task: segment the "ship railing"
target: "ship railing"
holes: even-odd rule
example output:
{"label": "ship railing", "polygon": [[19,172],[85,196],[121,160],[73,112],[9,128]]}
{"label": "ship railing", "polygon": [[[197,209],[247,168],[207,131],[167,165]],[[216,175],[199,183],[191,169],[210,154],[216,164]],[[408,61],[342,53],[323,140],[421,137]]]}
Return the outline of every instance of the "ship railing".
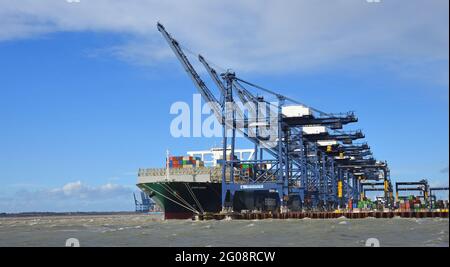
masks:
{"label": "ship railing", "polygon": [[[175,168],[169,169],[169,175],[178,175],[176,174],[185,175],[190,175],[209,174],[213,175],[221,171],[221,169],[219,168],[201,167],[197,167],[193,168]],[[150,168],[146,169],[139,169],[138,174],[138,176],[162,176],[166,175],[167,169],[165,168]]]}

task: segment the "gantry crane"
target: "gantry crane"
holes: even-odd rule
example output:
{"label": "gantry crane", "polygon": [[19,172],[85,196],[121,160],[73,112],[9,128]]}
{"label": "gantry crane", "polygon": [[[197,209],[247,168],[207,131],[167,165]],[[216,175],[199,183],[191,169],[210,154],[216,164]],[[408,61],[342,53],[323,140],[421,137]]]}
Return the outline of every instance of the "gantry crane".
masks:
{"label": "gantry crane", "polygon": [[[278,193],[281,211],[305,207],[313,209],[333,209],[339,206],[344,207],[349,199],[357,200],[360,195],[360,179],[362,175],[367,180],[379,180],[378,172],[383,172],[385,192],[391,192],[390,180],[387,165],[379,162],[374,158],[367,144],[355,145],[352,141],[366,137],[361,131],[342,131],[343,126],[359,121],[353,112],[332,114],[326,113],[303,104],[296,100],[242,79],[230,70],[219,74],[203,56],[199,55],[198,59],[204,67],[220,93],[220,102],[207,86],[189,61],[178,42],[167,32],[162,24],[158,23],[157,27],[173,51],[204,100],[209,104],[215,116],[222,126],[223,142],[222,177],[222,205],[224,210],[232,209],[232,201],[235,193],[241,191],[272,191]],[[234,157],[236,138],[236,132],[242,133],[244,137],[253,143],[255,151],[253,159],[245,161]],[[274,96],[278,101],[277,105],[266,101],[263,96],[255,95],[249,88]],[[243,163],[252,165],[254,169],[251,175],[244,176],[238,170],[238,166]],[[238,100],[247,107],[246,113],[237,104]],[[228,143],[231,147],[231,155],[227,158]],[[232,136],[227,136],[230,130]]]}
{"label": "gantry crane", "polygon": [[[425,203],[425,205],[429,205],[429,185],[427,179],[423,179],[417,182],[396,182],[396,201],[398,201],[401,197],[399,194],[400,191],[417,191],[421,193]],[[402,187],[404,186],[409,186],[407,187]],[[413,186],[415,187],[410,187]]]}

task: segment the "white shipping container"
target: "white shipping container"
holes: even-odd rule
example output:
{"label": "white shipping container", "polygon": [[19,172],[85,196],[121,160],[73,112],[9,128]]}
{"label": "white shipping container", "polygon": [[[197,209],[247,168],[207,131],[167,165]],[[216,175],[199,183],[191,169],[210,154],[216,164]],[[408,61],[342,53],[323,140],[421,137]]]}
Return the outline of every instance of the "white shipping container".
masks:
{"label": "white shipping container", "polygon": [[311,116],[312,114],[312,112],[310,108],[304,106],[298,105],[296,106],[283,106],[282,109],[282,114],[286,117],[290,118],[291,117],[298,117]]}
{"label": "white shipping container", "polygon": [[306,126],[302,128],[303,132],[303,134],[308,135],[319,134],[326,133],[327,131],[325,126]]}
{"label": "white shipping container", "polygon": [[338,159],[350,159],[350,157],[349,156],[345,156],[341,158],[340,156],[336,156],[333,158]]}
{"label": "white shipping container", "polygon": [[319,140],[321,141],[317,141],[317,144],[320,146],[331,146],[336,145],[339,143],[335,140]]}

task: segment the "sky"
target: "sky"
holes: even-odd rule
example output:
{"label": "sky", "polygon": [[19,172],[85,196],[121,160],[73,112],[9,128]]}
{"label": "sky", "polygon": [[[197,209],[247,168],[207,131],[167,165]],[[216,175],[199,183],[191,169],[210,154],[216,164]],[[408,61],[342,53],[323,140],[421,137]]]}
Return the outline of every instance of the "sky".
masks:
{"label": "sky", "polygon": [[[167,148],[174,155],[183,155],[190,150],[202,150],[221,144],[218,138],[173,138],[169,126],[175,115],[169,113],[172,103],[183,101],[191,105],[196,89],[155,27],[158,20],[190,52],[203,54],[219,71],[231,68],[241,77],[279,92],[326,112],[355,111],[360,121],[350,128],[363,130],[376,159],[388,161],[393,181],[428,179],[432,186],[448,185],[449,161],[449,64],[448,0],[382,0],[378,3],[364,0],[294,0],[272,1],[266,0],[230,1],[188,1],[38,0],[0,0],[0,212],[47,211],[121,211],[134,209],[132,193],[136,191],[137,169],[163,166]],[[197,63],[193,63],[203,78],[209,78]],[[248,144],[238,141],[241,147],[246,149]]]}

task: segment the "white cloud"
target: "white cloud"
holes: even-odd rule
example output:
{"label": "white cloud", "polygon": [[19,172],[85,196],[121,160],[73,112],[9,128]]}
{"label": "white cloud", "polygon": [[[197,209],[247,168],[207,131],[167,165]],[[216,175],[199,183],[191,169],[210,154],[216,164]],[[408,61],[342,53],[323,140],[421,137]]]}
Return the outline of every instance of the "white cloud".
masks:
{"label": "white cloud", "polygon": [[[385,0],[380,3],[369,3],[365,0],[342,0],[332,1],[288,0],[282,1],[250,0],[237,2],[200,0],[196,1],[177,1],[133,0],[123,1],[101,0],[82,1],[74,4],[61,0],[30,0],[4,1],[0,2],[0,40],[32,37],[45,33],[63,31],[104,31],[126,34],[129,40],[106,49],[118,57],[138,64],[154,64],[174,58],[154,25],[160,20],[180,42],[195,51],[200,51],[210,60],[222,66],[244,72],[294,72],[312,69],[333,64],[348,64],[347,60],[357,58],[369,61],[374,58],[383,58],[388,67],[399,71],[418,62],[429,69],[438,61],[437,67],[445,70],[425,72],[423,79],[448,83],[448,66],[441,61],[448,62],[448,0],[419,0],[401,1]],[[417,71],[423,71],[423,67],[416,67]]]}
{"label": "white cloud", "polygon": [[45,195],[51,198],[65,199],[69,198],[94,200],[103,200],[109,198],[114,198],[121,197],[125,195],[129,197],[131,194],[132,190],[129,188],[121,185],[109,183],[95,187],[96,186],[89,186],[79,181],[66,184],[60,188],[56,188],[48,190],[43,190],[30,193],[32,194],[36,193],[39,195]]}
{"label": "white cloud", "polygon": [[132,194],[135,190],[130,187],[118,184],[108,183],[97,186],[90,186],[80,181],[76,181],[65,184],[61,187],[56,188],[33,190],[20,190],[11,196],[3,196],[0,200],[0,212],[40,211],[84,211],[131,210],[133,207],[132,198]]}

